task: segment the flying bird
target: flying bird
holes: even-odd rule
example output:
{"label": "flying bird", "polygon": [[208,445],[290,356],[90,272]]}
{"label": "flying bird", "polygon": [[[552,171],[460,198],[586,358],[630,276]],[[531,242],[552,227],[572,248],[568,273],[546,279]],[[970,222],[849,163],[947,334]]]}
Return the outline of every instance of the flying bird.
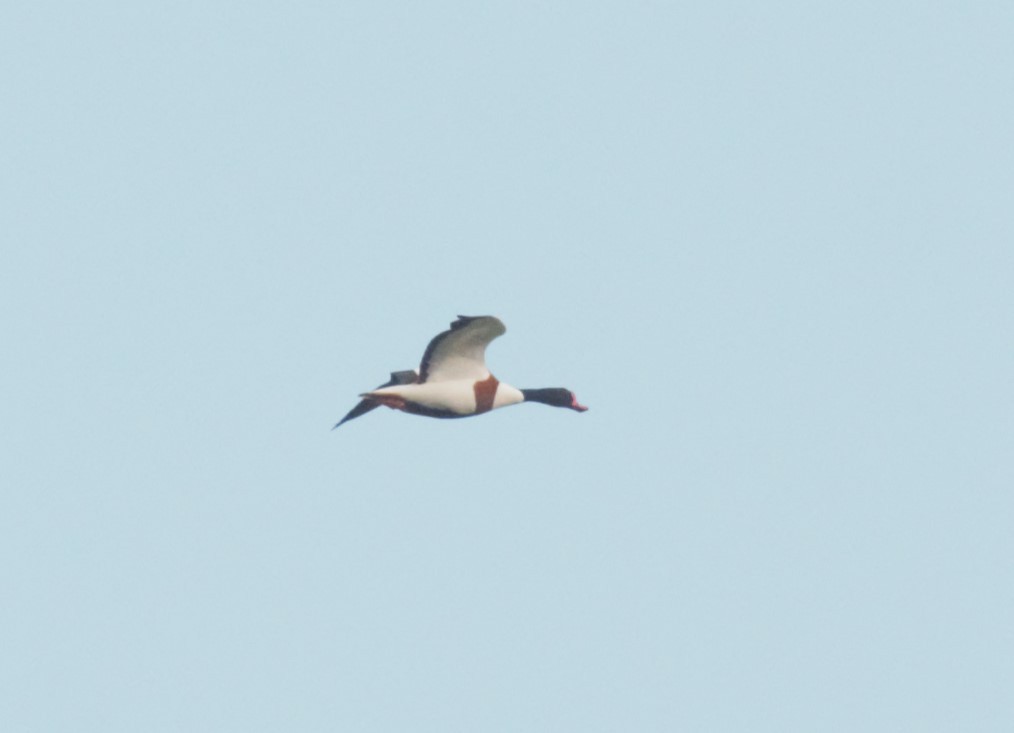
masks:
{"label": "flying bird", "polygon": [[434,337],[425,350],[418,372],[411,370],[392,372],[390,380],[371,391],[360,394],[361,400],[335,427],[365,414],[381,405],[412,414],[440,418],[459,418],[481,414],[494,409],[524,402],[536,402],[583,412],[589,409],[578,403],[573,393],[563,388],[518,389],[496,379],[485,365],[485,350],[490,342],[506,332],[506,327],[498,318],[491,316],[469,317],[460,315],[447,330]]}

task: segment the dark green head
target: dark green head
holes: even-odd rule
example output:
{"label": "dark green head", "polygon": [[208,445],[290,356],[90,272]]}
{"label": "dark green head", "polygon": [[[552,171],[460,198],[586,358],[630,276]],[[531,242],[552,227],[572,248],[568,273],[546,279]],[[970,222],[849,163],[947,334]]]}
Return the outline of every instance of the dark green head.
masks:
{"label": "dark green head", "polygon": [[578,402],[574,394],[570,391],[564,388],[544,388],[540,389],[521,389],[525,401],[538,402],[556,407],[563,407],[583,412],[589,409]]}

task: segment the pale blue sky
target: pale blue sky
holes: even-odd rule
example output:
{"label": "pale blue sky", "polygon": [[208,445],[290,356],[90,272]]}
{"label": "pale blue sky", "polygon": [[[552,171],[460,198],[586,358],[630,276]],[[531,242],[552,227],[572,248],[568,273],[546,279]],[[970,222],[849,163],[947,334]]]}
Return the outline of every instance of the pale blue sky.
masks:
{"label": "pale blue sky", "polygon": [[[5,731],[423,731],[771,731],[1009,731],[1014,729],[1014,340],[1014,43],[1014,5],[997,2],[851,2],[819,3],[6,3],[0,13],[0,208],[3,226],[0,493],[0,727]],[[518,387],[569,386],[591,410],[584,414],[526,404],[467,421],[433,421],[380,410],[330,433],[360,392],[417,363],[427,341],[459,314],[501,316],[509,330],[488,352],[494,374]]]}

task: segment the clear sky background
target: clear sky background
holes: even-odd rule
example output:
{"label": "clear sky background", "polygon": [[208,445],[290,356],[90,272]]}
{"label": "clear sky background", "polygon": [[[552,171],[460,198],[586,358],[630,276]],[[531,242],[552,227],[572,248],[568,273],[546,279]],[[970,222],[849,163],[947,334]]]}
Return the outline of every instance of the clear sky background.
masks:
{"label": "clear sky background", "polygon": [[[1007,2],[644,2],[499,3],[6,2],[0,12],[0,209],[2,213],[0,425],[0,727],[5,731],[433,731],[1014,731],[1014,137],[1014,6]],[[584,414],[525,404],[471,420],[436,421],[380,410],[331,433],[330,426],[390,371],[415,367],[428,340],[459,314],[501,316],[509,330],[487,353],[494,374],[517,387],[568,386],[592,409]]]}

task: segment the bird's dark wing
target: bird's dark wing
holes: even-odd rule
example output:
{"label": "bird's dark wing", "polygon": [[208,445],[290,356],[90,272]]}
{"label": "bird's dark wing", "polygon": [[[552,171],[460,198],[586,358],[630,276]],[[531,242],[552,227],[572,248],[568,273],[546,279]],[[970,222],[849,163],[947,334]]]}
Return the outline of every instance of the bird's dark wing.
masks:
{"label": "bird's dark wing", "polygon": [[[369,412],[379,406],[379,403],[371,399],[367,398],[362,400],[344,417],[331,429],[335,429],[346,422],[361,416]],[[405,371],[392,372],[390,380],[374,389],[398,385],[411,384],[416,383],[419,379],[418,374],[413,370],[403,370]]]}

